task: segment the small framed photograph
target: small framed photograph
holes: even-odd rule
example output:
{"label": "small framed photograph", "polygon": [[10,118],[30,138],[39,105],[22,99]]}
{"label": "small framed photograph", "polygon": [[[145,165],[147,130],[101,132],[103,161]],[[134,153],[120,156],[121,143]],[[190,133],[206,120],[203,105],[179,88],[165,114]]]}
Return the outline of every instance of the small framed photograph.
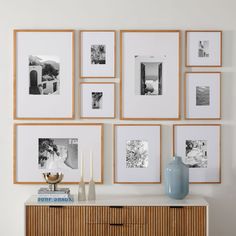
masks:
{"label": "small framed photograph", "polygon": [[186,38],[186,66],[189,67],[221,67],[222,65],[222,31],[218,31],[208,30],[204,31],[198,30],[193,30],[191,31],[186,31],[185,40]]}
{"label": "small framed photograph", "polygon": [[121,120],[176,120],[180,119],[180,103],[179,99],[180,79],[180,31],[174,30],[122,30],[121,33],[120,51],[121,49],[121,88]]}
{"label": "small framed photograph", "polygon": [[115,83],[105,82],[100,82],[96,83],[92,82],[82,82],[80,85],[80,99],[81,103],[80,112],[80,117],[86,119],[101,119],[99,118],[114,119],[115,117],[115,101],[116,103],[115,94]]}
{"label": "small framed photograph", "polygon": [[74,119],[74,30],[14,30],[14,119]]}
{"label": "small framed photograph", "polygon": [[[43,177],[43,173],[50,171],[62,172],[64,176],[62,183],[65,184],[75,184],[80,181],[81,169],[83,168],[84,179],[87,183],[90,179],[90,168],[91,164],[90,159],[90,152],[92,152],[93,160],[93,169],[94,181],[97,183],[103,183],[103,125],[101,124],[63,123],[59,124],[55,123],[35,124],[14,124],[14,184],[42,184],[46,182]],[[81,156],[83,156],[83,167],[81,165]],[[88,133],[92,134],[94,135],[88,135]]]}
{"label": "small framed photograph", "polygon": [[219,120],[221,117],[221,72],[187,72],[185,75],[185,119],[206,120]]}
{"label": "small framed photograph", "polygon": [[187,124],[181,125],[173,125],[173,155],[176,155],[182,157],[182,161],[189,167],[189,178],[190,183],[221,183],[221,169],[220,146],[220,141],[221,125],[217,124],[197,124],[193,125]]}
{"label": "small framed photograph", "polygon": [[137,124],[133,125],[129,124],[118,124],[113,126],[114,144],[113,149],[114,147],[114,183],[119,184],[142,184],[161,183],[161,125],[155,124]]}
{"label": "small framed photograph", "polygon": [[80,78],[114,78],[116,73],[116,31],[112,30],[81,30],[80,33]]}

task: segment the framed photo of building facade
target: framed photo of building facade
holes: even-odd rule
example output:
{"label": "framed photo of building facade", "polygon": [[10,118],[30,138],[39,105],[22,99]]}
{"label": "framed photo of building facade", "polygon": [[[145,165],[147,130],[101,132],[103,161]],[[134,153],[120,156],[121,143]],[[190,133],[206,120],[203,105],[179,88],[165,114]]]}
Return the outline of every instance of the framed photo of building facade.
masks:
{"label": "framed photo of building facade", "polygon": [[121,108],[121,119],[124,120],[176,120],[180,119],[180,103],[179,99],[180,81],[180,31],[176,30],[123,30],[120,32],[121,76],[120,100]]}
{"label": "framed photo of building facade", "polygon": [[189,67],[221,67],[222,65],[222,31],[206,30],[193,30],[189,31],[186,31],[185,37],[186,45],[186,66]]}
{"label": "framed photo of building facade", "polygon": [[112,30],[81,30],[79,38],[80,38],[80,78],[114,78],[116,73],[116,31]]}
{"label": "framed photo of building facade", "polygon": [[185,119],[219,120],[221,116],[221,72],[187,72],[185,75]]}
{"label": "framed photo of building facade", "polygon": [[176,155],[182,157],[182,161],[189,167],[189,178],[190,183],[221,183],[221,171],[220,144],[220,140],[221,126],[218,124],[184,124],[180,125],[173,125],[173,155]]}
{"label": "framed photo of building facade", "polygon": [[97,119],[101,118],[114,119],[115,117],[115,105],[116,107],[115,101],[116,103],[115,94],[115,83],[109,82],[100,82],[96,83],[92,82],[82,82],[80,85],[80,100],[81,104],[80,109],[80,116],[81,118],[90,119]]}
{"label": "framed photo of building facade", "polygon": [[114,176],[114,183],[121,184],[140,184],[161,183],[161,125],[155,124],[118,124],[113,126],[114,143],[113,147],[114,149],[114,161],[113,159],[114,168],[113,172]]}
{"label": "framed photo of building facade", "polygon": [[14,30],[14,119],[74,119],[74,30]]}
{"label": "framed photo of building facade", "polygon": [[[67,184],[75,184],[80,181],[81,171],[81,156],[83,156],[83,167],[84,179],[87,183],[90,179],[90,151],[93,155],[93,172],[95,183],[103,183],[103,124],[64,123],[26,124],[14,124],[14,184],[40,184],[45,183],[42,172],[43,173],[51,171],[61,172],[65,175],[62,183]],[[88,135],[89,133],[93,135]]]}

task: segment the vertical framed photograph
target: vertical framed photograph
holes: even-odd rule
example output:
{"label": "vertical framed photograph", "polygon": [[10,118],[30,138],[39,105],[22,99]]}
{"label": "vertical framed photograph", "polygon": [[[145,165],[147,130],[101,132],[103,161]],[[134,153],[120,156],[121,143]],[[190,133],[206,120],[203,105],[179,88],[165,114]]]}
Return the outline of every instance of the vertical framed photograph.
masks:
{"label": "vertical framed photograph", "polygon": [[221,72],[187,72],[185,75],[185,119],[189,119],[215,120],[219,120],[221,116]]}
{"label": "vertical framed photograph", "polygon": [[221,67],[222,65],[222,31],[207,30],[203,31],[199,30],[193,30],[189,31],[186,31],[185,37],[186,45],[186,66],[189,67]]}
{"label": "vertical framed photograph", "polygon": [[74,30],[14,30],[14,119],[74,119]]}
{"label": "vertical framed photograph", "polygon": [[123,120],[176,120],[180,119],[180,103],[179,99],[180,79],[180,31],[176,30],[123,30],[120,32],[121,68],[121,86],[120,90],[121,118]]}
{"label": "vertical framed photograph", "polygon": [[[62,183],[67,184],[77,184],[80,180],[82,166],[81,165],[81,156],[83,156],[83,168],[84,178],[87,183],[90,179],[90,151],[93,155],[93,167],[94,179],[96,183],[103,183],[103,124],[62,123],[60,124],[55,123],[35,124],[14,124],[14,184],[41,184],[46,182],[43,178],[43,173],[50,171],[62,172],[64,176]],[[88,135],[88,133],[92,134],[94,135]]]}
{"label": "vertical framed photograph", "polygon": [[161,183],[161,125],[155,124],[137,124],[133,125],[129,124],[118,124],[113,126],[114,144],[113,146],[114,150],[114,158],[113,162],[114,166],[114,183],[119,184],[142,184]]}
{"label": "vertical framed photograph", "polygon": [[221,183],[221,169],[220,146],[220,140],[221,126],[218,124],[197,124],[193,125],[186,124],[182,125],[173,125],[173,154],[182,157],[182,161],[189,167],[189,173],[190,183]]}
{"label": "vertical framed photograph", "polygon": [[96,83],[92,82],[82,82],[80,85],[80,100],[81,104],[80,109],[80,116],[81,118],[92,119],[97,119],[101,118],[114,119],[115,117],[115,105],[116,107],[115,101],[116,103],[115,94],[115,83],[105,82],[100,82]]}
{"label": "vertical framed photograph", "polygon": [[81,30],[80,33],[80,78],[114,78],[116,73],[116,31],[112,30]]}

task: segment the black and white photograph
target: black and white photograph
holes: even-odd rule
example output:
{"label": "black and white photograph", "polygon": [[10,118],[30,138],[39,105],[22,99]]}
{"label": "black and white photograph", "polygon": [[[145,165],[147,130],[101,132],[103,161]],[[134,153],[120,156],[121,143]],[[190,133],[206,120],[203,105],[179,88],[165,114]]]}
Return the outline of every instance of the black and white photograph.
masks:
{"label": "black and white photograph", "polygon": [[103,92],[92,92],[92,109],[102,109],[102,102]]}
{"label": "black and white photograph", "polygon": [[32,95],[56,95],[60,94],[60,62],[59,58],[55,56],[37,55],[29,55],[29,94]]}
{"label": "black and white photograph", "polygon": [[199,106],[209,106],[210,104],[210,87],[208,86],[197,86],[196,89],[196,105]]}
{"label": "black and white photograph", "polygon": [[38,165],[39,169],[52,170],[63,170],[78,169],[78,139],[74,138],[39,138],[38,141]]}
{"label": "black and white photograph", "polygon": [[106,45],[91,45],[91,64],[102,64],[102,65],[106,64]]}
{"label": "black and white photograph", "polygon": [[190,168],[207,168],[208,161],[207,154],[207,141],[205,140],[186,140],[186,155],[184,160],[183,160],[186,165]]}
{"label": "black and white photograph", "polygon": [[198,56],[202,58],[203,57],[209,57],[209,40],[202,40],[200,41],[199,41]]}
{"label": "black and white photograph", "polygon": [[147,168],[148,166],[148,143],[147,141],[139,140],[128,140],[126,144],[126,168]]}

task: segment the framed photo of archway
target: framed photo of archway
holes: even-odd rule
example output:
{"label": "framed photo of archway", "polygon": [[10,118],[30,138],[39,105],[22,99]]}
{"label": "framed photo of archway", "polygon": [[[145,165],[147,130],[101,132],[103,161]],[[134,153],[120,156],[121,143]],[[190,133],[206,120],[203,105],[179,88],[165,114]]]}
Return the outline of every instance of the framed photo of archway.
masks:
{"label": "framed photo of archway", "polygon": [[74,30],[14,30],[14,119],[74,119]]}

